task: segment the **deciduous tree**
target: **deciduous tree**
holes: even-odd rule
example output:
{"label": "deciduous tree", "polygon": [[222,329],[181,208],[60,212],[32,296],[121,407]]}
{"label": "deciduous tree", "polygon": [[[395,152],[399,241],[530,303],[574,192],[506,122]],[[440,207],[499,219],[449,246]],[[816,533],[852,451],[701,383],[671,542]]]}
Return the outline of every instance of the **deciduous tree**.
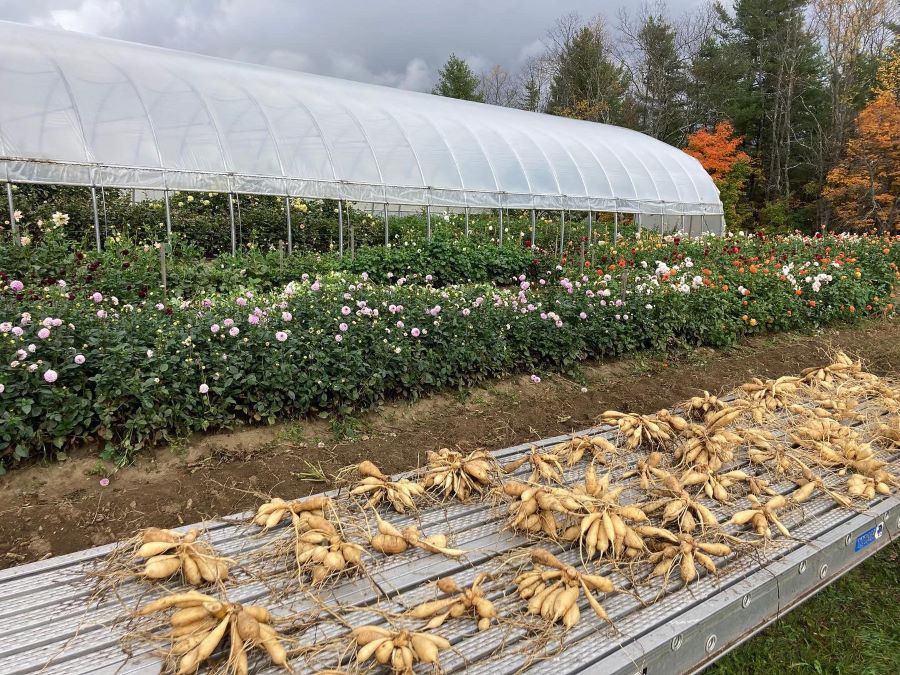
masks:
{"label": "deciduous tree", "polygon": [[829,173],[824,195],[847,226],[861,228],[875,226],[880,232],[891,231],[897,226],[900,195],[900,106],[892,91],[883,90],[857,117],[855,135],[848,141],[845,159]]}
{"label": "deciduous tree", "polygon": [[710,175],[719,189],[724,211],[726,222],[730,228],[735,229],[742,227],[747,215],[746,210],[739,207],[750,170],[750,157],[741,148],[744,138],[735,135],[734,129],[728,121],[722,121],[711,131],[705,128],[698,130],[689,136],[685,152],[696,158]]}

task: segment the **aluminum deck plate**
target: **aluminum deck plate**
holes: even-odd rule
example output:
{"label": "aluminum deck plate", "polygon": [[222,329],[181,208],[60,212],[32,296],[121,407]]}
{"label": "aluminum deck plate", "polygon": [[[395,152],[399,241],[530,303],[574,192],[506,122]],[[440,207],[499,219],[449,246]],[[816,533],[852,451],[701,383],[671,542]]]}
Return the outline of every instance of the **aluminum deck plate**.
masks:
{"label": "aluminum deck plate", "polygon": [[[536,657],[540,643],[523,628],[504,626],[477,633],[473,621],[450,621],[437,631],[451,641],[454,649],[442,654],[441,665],[445,673],[620,673],[624,675],[689,672],[702,668],[835,579],[900,535],[900,498],[883,496],[862,513],[839,508],[825,496],[814,498],[784,520],[795,539],[777,539],[762,552],[727,559],[717,577],[706,575],[686,589],[673,581],[666,596],[646,607],[626,593],[609,596],[602,601],[616,629],[596,618],[582,598],[582,622]],[[84,575],[84,566],[95,563],[114,548],[108,545],[0,571],[0,673],[74,673],[146,675],[160,671],[160,662],[150,646],[137,648],[127,657],[120,644],[122,604],[110,598],[90,604],[90,585]],[[370,568],[371,578],[345,582],[322,594],[324,601],[365,607],[377,603],[397,610],[435,597],[429,581],[452,574],[460,585],[469,583],[479,571],[490,571],[503,556],[527,542],[501,529],[504,510],[484,504],[450,504],[423,510],[417,520],[425,533],[448,532],[452,545],[470,552],[458,561],[414,549],[403,554],[380,559]],[[245,525],[250,514],[240,514],[218,521],[202,523],[220,553],[239,558],[262,546],[266,540]],[[303,592],[274,601],[261,583],[248,583],[229,591],[229,600],[266,605],[275,612],[298,612],[311,606]],[[510,461],[533,447],[547,447],[571,437],[566,435],[495,451],[498,460]],[[521,607],[511,582],[492,598],[502,616],[504,608]],[[300,657],[292,663],[297,674],[335,666],[326,653],[314,665]],[[118,590],[132,608],[147,586],[131,581]],[[337,625],[309,630],[302,638],[305,644],[333,637]],[[380,614],[354,611],[353,624],[384,622]],[[580,480],[587,463],[583,461],[565,473],[567,480]],[[704,501],[724,523],[728,516],[718,503]],[[414,519],[393,514],[388,519],[399,527]],[[578,552],[561,553],[560,558],[575,563]],[[786,482],[776,488],[785,495],[795,486]],[[900,456],[894,456],[890,468],[900,473]],[[578,433],[610,433],[608,426]],[[648,589],[639,593],[647,601],[655,594]],[[612,578],[625,587],[628,581],[614,574]],[[744,509],[748,502],[742,498],[735,505]],[[268,666],[256,672],[280,672]],[[377,588],[388,594],[379,598]]]}

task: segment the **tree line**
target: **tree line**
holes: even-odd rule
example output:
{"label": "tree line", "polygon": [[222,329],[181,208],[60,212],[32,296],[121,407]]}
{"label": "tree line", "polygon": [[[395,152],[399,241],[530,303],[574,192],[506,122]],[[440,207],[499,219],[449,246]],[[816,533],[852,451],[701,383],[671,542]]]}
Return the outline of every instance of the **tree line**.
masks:
{"label": "tree line", "polygon": [[900,115],[898,83],[900,68],[900,5],[894,0],[735,0],[729,9],[717,1],[687,15],[674,17],[663,2],[642,5],[636,12],[621,11],[614,20],[602,16],[586,19],[574,13],[561,17],[546,33],[543,53],[529,60],[517,74],[497,65],[478,75],[458,56],[452,54],[440,72],[434,94],[629,127],[684,149],[700,159],[720,186],[731,226],[778,229],[869,228],[889,231],[900,224]]}

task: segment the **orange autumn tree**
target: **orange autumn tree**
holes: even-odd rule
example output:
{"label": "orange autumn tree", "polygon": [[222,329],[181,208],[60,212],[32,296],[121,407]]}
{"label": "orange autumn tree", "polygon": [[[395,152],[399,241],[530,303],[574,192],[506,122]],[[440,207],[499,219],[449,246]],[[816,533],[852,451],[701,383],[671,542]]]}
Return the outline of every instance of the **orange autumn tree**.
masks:
{"label": "orange autumn tree", "polygon": [[698,160],[711,177],[719,190],[726,221],[730,229],[740,229],[747,215],[737,210],[750,170],[750,157],[740,148],[744,138],[736,135],[733,127],[728,121],[720,121],[712,131],[705,128],[699,129],[688,137],[685,152]]}
{"label": "orange autumn tree", "polygon": [[888,88],[882,88],[879,94],[860,113],[856,122],[856,133],[847,143],[845,159],[829,173],[823,195],[829,201],[838,217],[849,227],[860,228],[876,227],[879,232],[892,231],[898,220],[898,203],[900,199],[900,106],[894,93]]}

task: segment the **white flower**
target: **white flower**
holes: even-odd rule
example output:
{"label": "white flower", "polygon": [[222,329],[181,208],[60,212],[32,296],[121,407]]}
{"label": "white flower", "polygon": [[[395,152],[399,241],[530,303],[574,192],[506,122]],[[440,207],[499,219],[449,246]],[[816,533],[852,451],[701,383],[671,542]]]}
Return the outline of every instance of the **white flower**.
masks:
{"label": "white flower", "polygon": [[69,215],[57,211],[52,214],[51,219],[56,226],[60,227],[68,224],[69,220]]}
{"label": "white flower", "polygon": [[154,354],[153,350],[149,349],[148,349],[146,353],[147,354],[147,358],[153,358]]}

